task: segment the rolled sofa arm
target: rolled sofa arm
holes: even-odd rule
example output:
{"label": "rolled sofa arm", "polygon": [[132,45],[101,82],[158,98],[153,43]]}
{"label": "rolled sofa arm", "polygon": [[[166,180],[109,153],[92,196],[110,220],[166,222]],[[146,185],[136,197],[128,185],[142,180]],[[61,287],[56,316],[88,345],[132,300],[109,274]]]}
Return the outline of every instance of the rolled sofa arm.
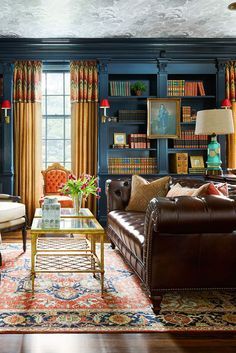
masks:
{"label": "rolled sofa arm", "polygon": [[127,179],[123,180],[110,180],[110,179],[106,181],[106,186],[107,206],[107,211],[108,213],[113,210],[125,210],[125,209],[128,204],[130,196],[131,188],[131,180]]}
{"label": "rolled sofa arm", "polygon": [[21,201],[21,197],[20,196],[16,196],[7,194],[0,194],[0,202],[2,201],[6,201],[19,202]]}
{"label": "rolled sofa arm", "polygon": [[212,196],[199,197],[183,196],[171,198],[161,197],[152,199],[146,211],[145,224],[145,231],[150,229],[150,222],[154,231],[158,233],[184,234],[193,233],[226,233],[236,230],[236,204],[235,200],[219,196]]}

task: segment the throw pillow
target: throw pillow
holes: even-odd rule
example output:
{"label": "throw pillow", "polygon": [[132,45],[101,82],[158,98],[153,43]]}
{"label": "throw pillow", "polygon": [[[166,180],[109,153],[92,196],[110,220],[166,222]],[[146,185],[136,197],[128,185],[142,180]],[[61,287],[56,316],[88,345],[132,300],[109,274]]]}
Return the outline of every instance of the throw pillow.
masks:
{"label": "throw pillow", "polygon": [[183,187],[178,183],[177,183],[170,189],[166,196],[168,197],[187,196],[200,196],[207,195],[207,191],[210,184],[210,183],[203,184],[203,185],[198,188],[195,188]]}
{"label": "throw pillow", "polygon": [[149,201],[153,198],[159,196],[165,197],[167,193],[169,184],[170,178],[169,176],[164,177],[151,182],[149,182],[145,179],[137,175],[133,175],[132,177],[131,190],[131,194],[128,206],[126,207],[126,211],[136,211],[145,212],[147,208]]}
{"label": "throw pillow", "polygon": [[229,195],[228,191],[228,187],[227,183],[220,183],[215,185],[212,183],[210,183],[208,190],[208,195],[217,195],[224,196],[228,197]]}

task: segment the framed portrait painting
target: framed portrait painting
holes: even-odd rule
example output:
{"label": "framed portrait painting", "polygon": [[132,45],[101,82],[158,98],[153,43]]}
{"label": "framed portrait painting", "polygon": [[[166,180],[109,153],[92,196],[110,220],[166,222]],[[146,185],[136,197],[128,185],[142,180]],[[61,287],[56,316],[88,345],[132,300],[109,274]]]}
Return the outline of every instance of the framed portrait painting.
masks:
{"label": "framed portrait painting", "polygon": [[149,139],[162,138],[171,138],[176,139],[180,137],[180,116],[181,100],[174,98],[147,98],[147,136]]}

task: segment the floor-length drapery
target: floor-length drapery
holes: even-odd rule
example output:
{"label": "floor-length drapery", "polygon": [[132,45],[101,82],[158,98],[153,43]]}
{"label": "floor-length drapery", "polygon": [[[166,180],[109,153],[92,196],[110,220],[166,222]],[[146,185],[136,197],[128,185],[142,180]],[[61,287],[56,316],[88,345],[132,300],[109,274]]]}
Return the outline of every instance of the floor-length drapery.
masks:
{"label": "floor-length drapery", "polygon": [[15,193],[21,196],[22,201],[26,206],[29,225],[32,220],[35,208],[38,206],[38,201],[41,195],[41,157],[42,153],[41,148],[41,74],[42,66],[40,61],[16,61],[14,69],[14,158],[15,180]]}
{"label": "floor-length drapery", "polygon": [[227,158],[228,162],[228,168],[236,169],[236,101],[236,61],[231,61],[226,64],[226,98],[227,98],[231,101],[232,105],[232,109],[234,122],[234,129],[235,133],[228,135],[228,154]]}
{"label": "floor-length drapery", "polygon": [[[97,176],[97,164],[98,118],[98,76],[97,65],[95,61],[73,61],[70,66],[71,74],[71,102],[72,106],[71,110],[72,128],[72,133],[71,137],[72,141],[72,171],[77,177],[84,173]],[[94,196],[89,196],[86,206],[96,213],[96,200]]]}

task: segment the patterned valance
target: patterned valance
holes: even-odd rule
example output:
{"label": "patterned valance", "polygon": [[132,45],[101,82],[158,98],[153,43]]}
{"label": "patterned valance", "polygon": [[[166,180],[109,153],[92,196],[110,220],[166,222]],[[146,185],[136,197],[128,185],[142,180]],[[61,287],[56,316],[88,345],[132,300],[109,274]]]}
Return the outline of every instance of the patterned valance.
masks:
{"label": "patterned valance", "polygon": [[236,61],[231,61],[226,64],[226,98],[230,99],[231,101],[235,101],[236,99]]}
{"label": "patterned valance", "polygon": [[28,103],[41,102],[42,96],[41,88],[42,70],[42,63],[39,61],[16,61],[14,67],[14,78],[13,85],[14,83],[13,97],[15,102],[24,102]]}
{"label": "patterned valance", "polygon": [[98,102],[98,72],[97,65],[96,61],[72,61],[70,64],[71,86],[71,102]]}

